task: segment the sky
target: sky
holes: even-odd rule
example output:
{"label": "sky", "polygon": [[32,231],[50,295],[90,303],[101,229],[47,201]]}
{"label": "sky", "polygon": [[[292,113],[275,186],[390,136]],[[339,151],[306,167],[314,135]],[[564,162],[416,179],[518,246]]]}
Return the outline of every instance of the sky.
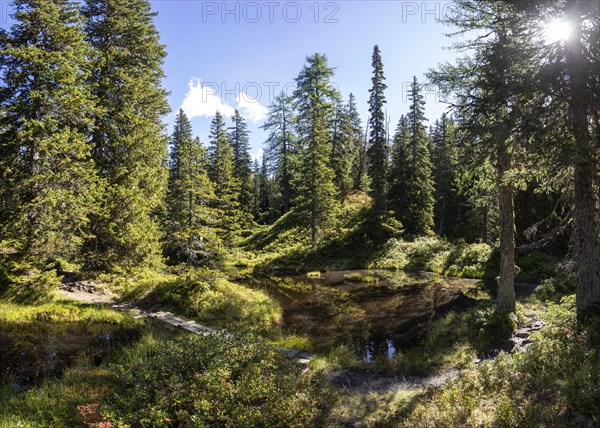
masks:
{"label": "sky", "polygon": [[[251,1],[150,0],[153,10],[157,12],[155,23],[168,54],[164,64],[166,76],[162,85],[170,92],[168,101],[173,112],[165,118],[168,133],[172,133],[175,114],[182,107],[191,120],[195,134],[207,145],[211,119],[218,108],[229,122],[235,108],[239,109],[249,125],[252,157],[259,156],[267,134],[260,128],[273,97],[283,90],[291,94],[295,79],[305,63],[306,57],[317,52],[327,55],[329,66],[336,70],[332,80],[346,101],[349,93],[354,93],[364,125],[368,118],[368,100],[372,74],[371,60],[374,44],[380,46],[387,86],[387,111],[392,132],[401,115],[408,112],[408,89],[415,75],[420,82],[425,82],[425,73],[437,64],[453,60],[457,54],[448,49],[454,40],[445,36],[451,29],[438,21],[452,11],[451,1],[407,1],[399,0],[377,1],[348,0],[340,1],[279,1],[275,0]],[[431,125],[446,108],[434,87],[422,90],[426,103],[426,114]],[[11,25],[12,4],[10,0],[0,0],[0,24],[5,29]]]}
{"label": "sky", "polygon": [[[380,46],[387,86],[387,111],[393,131],[400,116],[408,111],[407,89],[415,75],[420,82],[425,82],[424,74],[439,63],[453,60],[457,54],[446,48],[454,41],[444,35],[452,31],[438,20],[450,10],[450,1],[247,1],[153,0],[151,5],[158,15],[154,20],[169,54],[164,64],[166,75],[163,86],[170,91],[169,102],[173,112],[166,120],[170,133],[175,114],[181,107],[191,119],[194,132],[207,145],[210,122],[218,108],[227,118],[237,108],[249,124],[252,156],[258,156],[266,135],[260,128],[272,98],[283,89],[291,94],[295,78],[305,63],[306,57],[316,52],[325,54],[336,73],[332,80],[346,100],[349,93],[354,93],[364,123],[368,117],[368,99],[372,73],[371,60],[374,44]],[[432,124],[447,107],[433,88],[425,88],[426,116]]]}

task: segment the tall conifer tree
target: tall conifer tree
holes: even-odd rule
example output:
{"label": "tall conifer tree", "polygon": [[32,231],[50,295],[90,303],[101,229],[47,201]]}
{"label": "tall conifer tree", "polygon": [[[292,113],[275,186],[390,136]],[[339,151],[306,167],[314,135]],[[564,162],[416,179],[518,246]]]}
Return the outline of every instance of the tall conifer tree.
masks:
{"label": "tall conifer tree", "polygon": [[242,211],[246,214],[240,219],[244,224],[244,226],[249,226],[251,222],[252,210],[252,160],[249,151],[249,133],[247,125],[244,119],[237,109],[232,118],[233,125],[230,127],[230,131],[234,160],[234,175],[239,185],[239,194],[238,198]]}
{"label": "tall conifer tree", "polygon": [[372,82],[372,87],[370,90],[369,109],[370,117],[369,121],[370,127],[368,155],[369,163],[369,174],[371,178],[371,193],[373,197],[373,203],[374,211],[379,214],[385,212],[387,204],[386,197],[387,189],[389,148],[388,146],[385,120],[384,105],[386,102],[384,93],[387,87],[384,76],[380,50],[376,44],[373,51],[372,60],[373,73]]}
{"label": "tall conifer tree", "polygon": [[428,148],[429,143],[425,125],[424,102],[420,87],[415,76],[409,97],[411,104],[409,112],[406,117],[409,135],[408,146],[406,156],[406,180],[405,184],[406,200],[406,206],[400,219],[408,232],[417,235],[429,233],[433,226],[434,190],[433,185],[431,161]]}
{"label": "tall conifer tree", "polygon": [[88,241],[88,264],[95,268],[109,268],[118,267],[127,269],[145,265],[156,266],[160,261],[160,231],[156,214],[163,201],[168,171],[166,165],[168,140],[162,120],[169,111],[166,92],[160,84],[164,75],[162,67],[166,53],[153,22],[154,14],[147,0],[88,0],[83,10],[87,20],[88,40],[96,51],[92,58],[94,72],[89,82],[98,101],[99,108],[95,121],[95,130],[92,136],[92,153],[103,189],[101,210],[92,217],[94,238]]}
{"label": "tall conifer tree", "polygon": [[18,0],[14,2],[16,22],[0,42],[0,198],[0,235],[13,241],[13,245],[26,256],[50,258],[72,258],[78,255],[88,224],[88,215],[94,203],[94,176],[87,136],[92,124],[94,103],[86,82],[91,70],[88,60],[91,54],[77,5],[65,0]]}
{"label": "tall conifer tree", "polygon": [[265,156],[270,170],[274,171],[279,185],[279,190],[281,194],[281,214],[285,214],[290,210],[294,196],[293,183],[297,175],[298,167],[298,158],[297,137],[295,133],[296,120],[293,105],[293,99],[282,92],[273,101],[270,107],[266,121],[261,127],[268,132],[268,137],[266,143]]}
{"label": "tall conifer tree", "polygon": [[336,192],[334,184],[334,173],[330,164],[331,144],[330,129],[335,104],[339,99],[339,94],[330,81],[334,70],[327,65],[327,58],[323,55],[317,53],[307,58],[307,63],[296,79],[297,89],[295,93],[295,101],[298,113],[298,129],[303,149],[300,173],[297,185],[298,189],[297,205],[311,232],[311,241],[314,249],[317,245],[320,233],[325,225],[331,218],[331,214],[336,204]]}
{"label": "tall conifer tree", "polygon": [[360,143],[357,144],[357,140],[350,108],[350,104],[344,105],[340,102],[336,108],[332,140],[331,164],[335,176],[334,180],[340,199],[343,200],[350,192],[353,188],[353,167],[359,154]]}
{"label": "tall conifer tree", "polygon": [[452,229],[459,221],[461,208],[459,203],[460,199],[456,190],[456,178],[459,168],[458,155],[454,123],[444,113],[440,120],[436,121],[430,137],[431,145],[431,153],[433,168],[433,173],[435,192],[435,200],[434,215],[437,233],[442,236],[452,236]]}
{"label": "tall conifer tree", "polygon": [[388,200],[389,206],[395,213],[396,217],[401,221],[405,218],[409,203],[407,199],[408,194],[407,191],[409,139],[409,132],[408,123],[404,114],[399,120],[393,140],[389,184]]}
{"label": "tall conifer tree", "polygon": [[214,209],[215,197],[212,185],[208,177],[205,150],[198,138],[193,138],[191,124],[182,109],[176,117],[175,128],[173,134],[169,165],[169,173],[168,188],[166,200],[167,209],[166,230],[166,237],[168,253],[173,253],[177,258],[185,260],[188,264],[193,265],[209,262],[211,258],[217,251],[219,240],[214,232]]}
{"label": "tall conifer tree", "polygon": [[225,123],[220,112],[217,111],[214,119],[211,124],[210,143],[208,153],[210,177],[215,187],[215,192],[217,199],[217,206],[219,214],[219,226],[223,238],[228,245],[232,245],[235,239],[239,234],[241,226],[241,218],[244,216],[241,210],[239,199],[239,182],[235,176],[235,160],[230,133],[226,131]]}

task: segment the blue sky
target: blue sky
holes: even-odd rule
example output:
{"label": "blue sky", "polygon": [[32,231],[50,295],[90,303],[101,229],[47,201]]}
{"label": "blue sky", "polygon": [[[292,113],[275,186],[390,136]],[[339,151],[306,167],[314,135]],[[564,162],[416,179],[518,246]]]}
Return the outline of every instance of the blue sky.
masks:
{"label": "blue sky", "polygon": [[[183,107],[191,118],[195,133],[207,144],[210,121],[216,108],[220,108],[225,115],[237,107],[247,119],[251,133],[252,154],[257,155],[266,135],[259,128],[273,94],[293,83],[308,55],[318,52],[326,54],[330,65],[336,69],[333,80],[345,98],[352,92],[356,97],[363,122],[367,119],[368,90],[371,84],[371,58],[373,46],[377,43],[381,50],[387,86],[387,109],[393,130],[400,116],[408,111],[406,88],[415,74],[421,82],[427,70],[441,62],[453,59],[456,54],[443,48],[453,41],[443,35],[450,30],[437,20],[449,10],[450,1],[321,1],[259,1],[255,2],[182,0],[154,0],[151,5],[159,14],[155,22],[169,53],[165,63],[166,78],[164,84],[171,93],[169,102],[174,112]],[[438,101],[434,90],[425,90],[427,116],[432,123],[447,107]],[[171,132],[174,113],[167,120]]]}
{"label": "blue sky", "polygon": [[[266,135],[260,128],[267,108],[274,94],[285,88],[289,90],[308,56],[316,52],[325,54],[335,71],[334,81],[345,100],[350,92],[354,93],[364,123],[368,117],[368,99],[372,73],[371,58],[374,44],[378,44],[381,50],[387,86],[387,110],[392,131],[400,116],[408,111],[407,88],[414,76],[424,83],[424,72],[440,63],[453,60],[457,55],[446,48],[453,42],[445,34],[452,30],[437,21],[450,12],[452,4],[449,0],[433,1],[365,1],[357,0],[335,1],[281,1],[275,0],[251,1],[151,0],[152,8],[158,13],[155,22],[168,53],[164,66],[166,74],[164,85],[170,92],[169,103],[173,111],[165,120],[170,134],[176,111],[183,106],[191,120],[195,133],[207,145],[210,121],[218,107],[226,117],[237,107],[247,120],[251,134],[252,156],[259,154]],[[438,98],[435,89],[426,89],[424,93],[426,102],[426,112],[431,124],[447,108]],[[0,0],[0,24],[5,29],[11,25],[10,15],[13,10],[10,0]]]}

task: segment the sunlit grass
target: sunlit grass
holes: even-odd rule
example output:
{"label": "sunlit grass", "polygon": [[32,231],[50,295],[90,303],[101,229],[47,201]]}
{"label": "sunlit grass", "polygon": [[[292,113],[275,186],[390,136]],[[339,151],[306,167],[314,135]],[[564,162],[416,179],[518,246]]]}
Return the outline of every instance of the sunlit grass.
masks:
{"label": "sunlit grass", "polygon": [[157,310],[171,310],[185,317],[191,318],[210,327],[223,328],[229,330],[242,330],[250,332],[266,333],[281,320],[281,308],[266,293],[232,283],[216,271],[204,270],[195,270],[180,276],[169,274],[135,281],[122,287],[122,300],[153,308]]}

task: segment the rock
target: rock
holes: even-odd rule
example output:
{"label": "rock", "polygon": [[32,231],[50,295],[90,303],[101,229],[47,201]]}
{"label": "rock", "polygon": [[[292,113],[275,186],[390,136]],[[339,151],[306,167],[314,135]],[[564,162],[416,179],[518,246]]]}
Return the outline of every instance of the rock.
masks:
{"label": "rock", "polygon": [[522,338],[528,338],[530,335],[530,333],[526,331],[518,331],[515,335],[515,337]]}

